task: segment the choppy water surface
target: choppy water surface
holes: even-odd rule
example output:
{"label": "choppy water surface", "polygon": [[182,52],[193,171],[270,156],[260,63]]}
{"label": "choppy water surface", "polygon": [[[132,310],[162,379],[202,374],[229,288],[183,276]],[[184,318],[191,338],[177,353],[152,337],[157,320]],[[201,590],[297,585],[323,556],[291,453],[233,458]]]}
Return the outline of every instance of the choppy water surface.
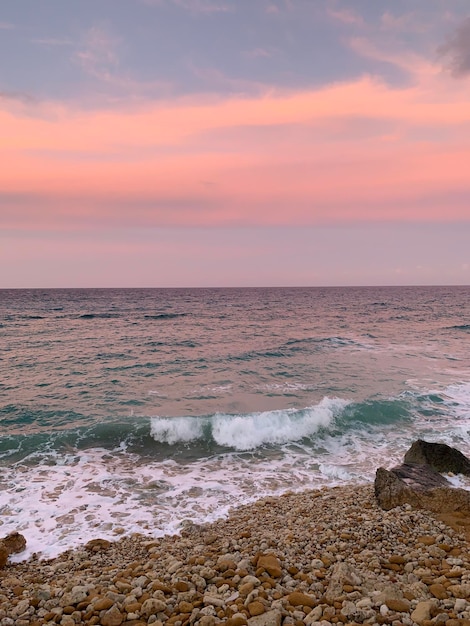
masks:
{"label": "choppy water surface", "polygon": [[0,290],[0,534],[19,528],[28,538],[29,550],[52,555],[89,538],[137,531],[153,534],[176,532],[185,518],[199,522],[223,515],[229,508],[266,494],[355,481],[372,480],[377,466],[395,464],[416,437],[447,442],[470,454],[470,287],[409,287],[405,288],[346,288],[129,290]]}

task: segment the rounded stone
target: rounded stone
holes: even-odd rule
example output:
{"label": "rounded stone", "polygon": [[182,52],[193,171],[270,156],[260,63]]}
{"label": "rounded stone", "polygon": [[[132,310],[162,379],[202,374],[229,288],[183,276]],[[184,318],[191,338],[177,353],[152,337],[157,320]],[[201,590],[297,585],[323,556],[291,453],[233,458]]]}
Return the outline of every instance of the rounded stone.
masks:
{"label": "rounded stone", "polygon": [[386,606],[391,610],[397,612],[408,612],[411,607],[411,603],[409,600],[402,598],[403,599],[391,598],[387,598],[385,601]]}
{"label": "rounded stone", "polygon": [[142,603],[141,610],[141,614],[148,618],[152,615],[155,615],[160,612],[164,612],[167,607],[166,603],[159,599],[155,598],[149,598]]}
{"label": "rounded stone", "polygon": [[265,607],[262,602],[257,601],[253,601],[247,605],[247,608],[249,612],[252,617],[265,613]]}
{"label": "rounded stone", "polygon": [[440,584],[441,583],[438,583],[430,585],[429,590],[434,597],[438,599],[446,599],[448,598],[448,594],[444,585]]}
{"label": "rounded stone", "polygon": [[289,604],[295,607],[298,606],[306,606],[310,608],[314,608],[317,603],[315,599],[311,596],[300,592],[291,592],[287,597]]}
{"label": "rounded stone", "polygon": [[107,597],[102,597],[104,598],[99,598],[95,603],[94,601],[93,606],[96,611],[107,610],[111,608],[114,604],[114,603],[111,599]]}
{"label": "rounded stone", "polygon": [[114,606],[106,611],[102,618],[100,622],[102,626],[119,626],[124,621],[124,617],[121,612],[117,607],[118,606]]}

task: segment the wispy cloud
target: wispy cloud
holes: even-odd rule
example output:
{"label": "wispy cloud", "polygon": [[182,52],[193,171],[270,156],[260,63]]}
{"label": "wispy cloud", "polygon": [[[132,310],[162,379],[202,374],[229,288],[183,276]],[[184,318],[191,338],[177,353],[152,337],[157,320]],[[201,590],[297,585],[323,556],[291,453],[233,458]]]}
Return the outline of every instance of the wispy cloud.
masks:
{"label": "wispy cloud", "polygon": [[259,47],[258,47],[251,50],[246,51],[242,54],[249,58],[271,58],[273,55],[272,51],[265,48]]}
{"label": "wispy cloud", "polygon": [[273,15],[279,15],[286,11],[291,11],[294,9],[294,5],[293,0],[277,0],[275,1],[268,1],[266,7],[266,13]]}
{"label": "wispy cloud", "polygon": [[[168,96],[173,90],[174,86],[170,81],[160,80],[141,80],[122,67],[120,56],[121,46],[121,39],[108,28],[103,26],[95,25],[85,32],[79,44],[73,44],[75,49],[72,55],[72,61],[80,67],[85,77],[91,78],[107,86],[104,90],[107,94],[106,101],[108,105],[113,103],[117,104],[125,100],[130,104],[144,100],[150,96],[157,97]],[[88,106],[93,106],[89,98],[84,100]]]}
{"label": "wispy cloud", "polygon": [[351,9],[347,8],[334,9],[330,6],[327,11],[328,16],[335,20],[346,24],[362,26],[365,23],[363,17],[359,14]]}
{"label": "wispy cloud", "polygon": [[4,22],[0,21],[0,30],[12,30],[15,28],[14,24],[8,22]]}
{"label": "wispy cloud", "polygon": [[119,60],[117,51],[119,40],[105,28],[98,26],[93,26],[84,35],[82,43],[74,56],[75,60],[85,73],[102,80],[108,80],[112,75],[118,66]]}
{"label": "wispy cloud", "polygon": [[462,81],[454,81],[438,70],[430,79],[424,62],[414,66],[415,80],[397,89],[369,76],[304,91],[265,93],[248,96],[183,97],[131,107],[128,101],[122,110],[77,111],[63,107],[48,118],[34,119],[0,108],[2,133],[0,188],[4,195],[1,214],[6,229],[25,222],[37,225],[60,224],[67,228],[87,224],[90,229],[116,225],[156,226],[167,225],[306,225],[362,221],[409,221],[468,220],[468,207],[470,146],[465,129],[470,129],[470,96]]}
{"label": "wispy cloud", "polygon": [[385,10],[380,19],[380,29],[385,32],[399,35],[408,34],[422,34],[427,32],[430,27],[429,19],[426,15],[420,14],[419,16],[413,12],[409,12],[397,15]]}
{"label": "wispy cloud", "polygon": [[447,68],[455,78],[462,78],[470,75],[470,16],[458,25],[454,32],[448,37],[447,41],[438,48],[438,52],[443,59]]}
{"label": "wispy cloud", "polygon": [[196,13],[204,13],[208,14],[215,13],[219,13],[234,12],[234,6],[221,1],[209,0],[172,0],[175,4]]}
{"label": "wispy cloud", "polygon": [[166,4],[173,4],[173,5],[189,11],[195,14],[205,14],[226,13],[235,11],[235,6],[221,0],[142,0],[142,3],[153,6],[163,6]]}
{"label": "wispy cloud", "polygon": [[44,46],[50,47],[73,46],[76,44],[72,40],[64,38],[36,38],[31,40],[31,43]]}
{"label": "wispy cloud", "polygon": [[36,101],[34,97],[29,94],[25,92],[12,91],[6,90],[0,90],[0,101],[3,100],[23,103],[24,104],[30,104]]}
{"label": "wispy cloud", "polygon": [[373,60],[387,63],[407,73],[409,77],[414,78],[418,77],[422,80],[425,75],[436,75],[439,70],[432,62],[424,58],[420,55],[408,49],[404,50],[394,42],[390,42],[386,45],[383,43],[379,45],[369,38],[363,37],[352,37],[349,41],[349,45],[354,52],[360,56]]}
{"label": "wispy cloud", "polygon": [[267,89],[267,83],[243,78],[235,78],[224,73],[220,70],[214,67],[201,67],[189,61],[188,68],[195,77],[201,82],[206,84],[212,92],[216,92],[221,89],[232,92],[234,94],[250,94],[252,95],[265,93]]}

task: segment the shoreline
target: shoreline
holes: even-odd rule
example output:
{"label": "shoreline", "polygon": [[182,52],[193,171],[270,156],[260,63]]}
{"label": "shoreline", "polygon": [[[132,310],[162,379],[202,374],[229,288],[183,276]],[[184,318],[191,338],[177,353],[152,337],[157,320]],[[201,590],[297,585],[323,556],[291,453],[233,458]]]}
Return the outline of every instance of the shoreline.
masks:
{"label": "shoreline", "polygon": [[228,624],[232,626],[265,626],[357,623],[432,626],[470,626],[470,563],[469,546],[463,534],[451,527],[428,512],[404,506],[388,511],[378,508],[373,493],[373,485],[331,487],[270,497],[231,510],[228,517],[202,526],[187,523],[179,535],[154,538],[137,534],[111,542],[96,540],[48,561],[33,559],[9,564],[0,572],[0,626],[38,626],[42,624],[100,624],[110,626],[151,624],[172,626]]}

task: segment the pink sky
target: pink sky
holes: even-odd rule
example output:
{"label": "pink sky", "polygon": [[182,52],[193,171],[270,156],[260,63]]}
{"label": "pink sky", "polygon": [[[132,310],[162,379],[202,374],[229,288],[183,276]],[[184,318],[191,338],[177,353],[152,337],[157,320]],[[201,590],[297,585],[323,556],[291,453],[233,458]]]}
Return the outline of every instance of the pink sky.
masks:
{"label": "pink sky", "polygon": [[[161,285],[145,268],[167,262],[174,284],[223,284],[229,267],[230,284],[247,284],[246,270],[236,254],[222,276],[214,269],[231,247],[214,245],[223,228],[227,238],[230,229],[280,229],[351,228],[381,226],[384,238],[389,224],[397,228],[407,224],[469,224],[470,215],[470,93],[468,80],[458,80],[439,64],[402,47],[380,49],[374,35],[349,38],[350,51],[366,62],[384,63],[407,76],[406,81],[394,82],[366,70],[353,78],[326,80],[316,86],[258,85],[248,93],[239,90],[199,92],[88,103],[86,91],[72,99],[3,97],[0,101],[1,156],[0,183],[0,220],[3,243],[0,253],[1,264],[18,269],[3,276],[0,286],[28,286],[28,275],[36,286],[87,284],[80,270],[80,253],[89,249],[95,265],[101,263],[100,281],[116,284],[112,269],[133,257],[133,271],[141,270],[138,284]],[[323,268],[323,275],[292,265],[280,284],[330,283],[392,282],[400,263],[394,263],[380,275],[369,278],[370,258],[350,276],[344,270]],[[453,266],[443,269],[444,255],[433,273],[419,274],[416,259],[410,260],[406,282],[468,282],[468,254],[462,253]],[[184,267],[175,272],[175,258],[189,252],[187,233],[193,227],[191,253],[198,262],[207,255],[207,249],[197,245],[199,236],[213,251],[204,274],[185,283]],[[165,256],[155,252],[150,243],[124,233],[175,228]],[[336,12],[332,19],[354,25],[354,13]],[[276,284],[279,276],[259,271],[259,283]],[[67,259],[69,277],[53,268]],[[62,242],[81,233],[77,246]],[[285,244],[295,252],[295,234]],[[30,251],[15,259],[14,249]],[[126,272],[126,287],[134,274]],[[426,248],[426,239],[416,243]]]}

